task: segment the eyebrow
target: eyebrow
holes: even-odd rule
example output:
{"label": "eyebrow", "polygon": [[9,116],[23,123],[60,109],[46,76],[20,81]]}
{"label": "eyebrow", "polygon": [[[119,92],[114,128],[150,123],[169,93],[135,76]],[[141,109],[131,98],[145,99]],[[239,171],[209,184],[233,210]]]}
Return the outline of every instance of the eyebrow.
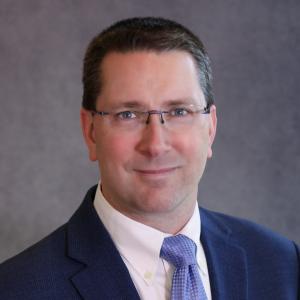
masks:
{"label": "eyebrow", "polygon": [[123,101],[125,102],[119,101],[120,102],[116,101],[114,102],[117,102],[110,107],[113,109],[130,108],[140,108],[145,106],[140,102],[136,100],[130,100],[128,101]]}
{"label": "eyebrow", "polygon": [[192,98],[181,98],[177,99],[173,99],[169,100],[164,103],[164,106],[172,107],[173,106],[185,104],[195,104],[193,105],[197,104],[197,103],[196,99]]}

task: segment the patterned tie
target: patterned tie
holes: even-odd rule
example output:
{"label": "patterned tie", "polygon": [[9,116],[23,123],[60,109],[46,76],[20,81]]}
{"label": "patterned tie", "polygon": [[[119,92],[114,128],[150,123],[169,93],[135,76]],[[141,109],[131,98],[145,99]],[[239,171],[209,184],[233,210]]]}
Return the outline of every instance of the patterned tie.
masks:
{"label": "patterned tie", "polygon": [[164,239],[162,247],[160,253],[160,257],[164,259],[170,263],[175,266],[175,271],[173,277],[172,283],[171,300],[190,300],[195,299],[200,300],[207,300],[205,292],[199,273],[197,266],[197,263],[195,255],[196,250],[196,246],[194,242],[186,236],[179,234],[179,235],[168,237]]}

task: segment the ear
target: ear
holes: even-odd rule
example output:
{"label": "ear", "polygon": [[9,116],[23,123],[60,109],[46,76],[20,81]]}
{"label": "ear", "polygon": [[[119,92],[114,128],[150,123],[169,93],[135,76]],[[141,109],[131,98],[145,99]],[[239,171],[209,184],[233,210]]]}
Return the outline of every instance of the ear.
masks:
{"label": "ear", "polygon": [[207,157],[210,158],[212,157],[212,146],[216,133],[217,125],[217,121],[216,106],[214,105],[213,104],[210,108],[210,116],[209,133],[209,147]]}
{"label": "ear", "polygon": [[93,121],[93,117],[90,111],[86,110],[83,108],[81,108],[80,113],[81,126],[86,145],[87,145],[89,153],[89,157],[91,161],[95,161],[97,160],[96,149],[95,134],[95,130]]}

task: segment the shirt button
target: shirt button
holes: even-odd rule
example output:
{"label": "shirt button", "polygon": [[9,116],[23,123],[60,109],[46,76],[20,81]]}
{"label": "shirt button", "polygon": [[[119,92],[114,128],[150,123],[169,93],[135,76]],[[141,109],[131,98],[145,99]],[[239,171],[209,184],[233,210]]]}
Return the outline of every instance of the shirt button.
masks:
{"label": "shirt button", "polygon": [[148,271],[147,270],[144,274],[144,278],[147,280],[150,280],[152,277],[152,273]]}

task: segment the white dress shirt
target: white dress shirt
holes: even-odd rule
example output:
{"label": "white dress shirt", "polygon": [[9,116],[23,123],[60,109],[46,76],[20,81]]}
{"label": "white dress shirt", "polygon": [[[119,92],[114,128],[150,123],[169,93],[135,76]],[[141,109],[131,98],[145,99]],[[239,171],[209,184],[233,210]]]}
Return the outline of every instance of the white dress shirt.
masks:
{"label": "white dress shirt", "polygon": [[[148,226],[133,220],[122,214],[111,206],[104,197],[101,191],[99,183],[96,193],[94,203],[95,208],[100,218],[115,244],[123,260],[127,267],[131,277],[141,299],[152,300],[170,299],[170,294],[174,267],[166,261],[160,258],[160,251],[164,238],[170,235]],[[195,201],[195,207],[193,215],[183,229],[179,232],[193,240],[197,247],[196,257],[199,271],[208,300],[211,300],[211,292],[207,264],[203,248],[200,242],[201,224],[200,215],[196,199]]]}

